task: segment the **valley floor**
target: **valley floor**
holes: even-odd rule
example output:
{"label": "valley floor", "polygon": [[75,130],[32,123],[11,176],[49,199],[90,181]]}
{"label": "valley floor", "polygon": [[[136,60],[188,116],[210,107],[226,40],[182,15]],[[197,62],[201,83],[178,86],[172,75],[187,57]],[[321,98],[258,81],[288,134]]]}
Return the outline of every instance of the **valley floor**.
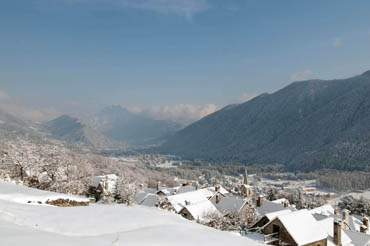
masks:
{"label": "valley floor", "polygon": [[87,207],[69,207],[63,208],[33,203],[27,201],[46,200],[52,198],[62,197],[66,198],[66,195],[42,191],[8,183],[0,182],[0,225],[1,245],[14,246],[22,245],[33,246],[59,246],[63,245],[74,246],[80,245],[98,246],[113,245],[117,246],[122,245],[138,246],[145,245],[169,245],[173,246],[198,245],[206,246],[211,245],[262,245],[258,242],[229,232],[223,232],[189,221],[177,215],[154,208],[149,208],[137,206],[129,207],[122,205],[107,205],[93,204]]}

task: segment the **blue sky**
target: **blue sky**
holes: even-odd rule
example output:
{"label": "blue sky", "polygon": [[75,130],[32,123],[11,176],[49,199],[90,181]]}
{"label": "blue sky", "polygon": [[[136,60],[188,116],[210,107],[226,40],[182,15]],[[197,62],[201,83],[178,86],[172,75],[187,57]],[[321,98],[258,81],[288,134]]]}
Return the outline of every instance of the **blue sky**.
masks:
{"label": "blue sky", "polygon": [[[253,0],[2,0],[0,4],[0,92],[18,102],[37,107],[46,107],[61,111],[76,113],[86,110],[95,110],[105,105],[116,104],[140,110],[154,108],[171,113],[195,113],[212,111],[216,108],[208,105],[222,106],[242,101],[262,92],[273,92],[296,80],[315,78],[327,79],[348,77],[370,69],[370,1],[320,0],[303,1]],[[181,111],[184,106],[188,110]]]}

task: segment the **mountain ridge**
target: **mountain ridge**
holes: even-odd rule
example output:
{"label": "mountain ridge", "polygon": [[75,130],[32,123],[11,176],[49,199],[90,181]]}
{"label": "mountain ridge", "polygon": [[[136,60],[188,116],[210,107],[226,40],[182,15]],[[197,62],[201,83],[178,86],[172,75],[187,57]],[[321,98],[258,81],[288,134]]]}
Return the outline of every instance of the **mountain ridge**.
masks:
{"label": "mountain ridge", "polygon": [[115,142],[102,134],[81,122],[79,119],[71,117],[67,115],[62,115],[53,120],[47,122],[43,124],[43,127],[50,133],[53,138],[61,140],[73,145],[79,145],[96,149],[100,150],[107,149],[119,149],[123,147],[123,144]]}
{"label": "mountain ridge", "polygon": [[158,120],[148,117],[130,112],[130,111],[118,105],[114,105],[105,108],[96,114],[94,118],[90,122],[93,128],[107,136],[117,141],[122,141],[137,146],[156,144],[183,127],[183,125],[167,120]]}
{"label": "mountain ridge", "polygon": [[282,163],[294,169],[337,168],[343,169],[360,168],[367,166],[367,158],[370,157],[370,152],[367,148],[370,144],[370,133],[367,121],[370,122],[370,75],[370,70],[360,75],[351,78],[335,80],[311,80],[295,82],[271,94],[263,94],[245,103],[230,107],[226,107],[208,116],[178,132],[160,147],[160,151],[190,158],[197,158],[218,161],[234,161],[246,163]]}

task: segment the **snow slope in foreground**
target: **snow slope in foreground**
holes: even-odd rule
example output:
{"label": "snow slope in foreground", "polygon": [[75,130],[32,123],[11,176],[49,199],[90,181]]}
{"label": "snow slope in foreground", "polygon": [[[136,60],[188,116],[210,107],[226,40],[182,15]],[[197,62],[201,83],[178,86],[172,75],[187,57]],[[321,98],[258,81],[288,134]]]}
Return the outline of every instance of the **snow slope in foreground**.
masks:
{"label": "snow slope in foreground", "polygon": [[47,200],[51,195],[54,199],[57,194],[0,182],[0,237],[1,245],[12,246],[23,245],[34,246],[58,246],[62,245],[75,246],[86,245],[90,246],[121,245],[169,245],[173,246],[198,245],[206,246],[211,245],[263,245],[255,241],[227,232],[222,232],[188,221],[177,215],[154,208],[137,207],[128,207],[121,205],[100,205],[94,204],[87,207],[76,207],[62,208],[42,205],[26,204],[30,197],[41,197]]}

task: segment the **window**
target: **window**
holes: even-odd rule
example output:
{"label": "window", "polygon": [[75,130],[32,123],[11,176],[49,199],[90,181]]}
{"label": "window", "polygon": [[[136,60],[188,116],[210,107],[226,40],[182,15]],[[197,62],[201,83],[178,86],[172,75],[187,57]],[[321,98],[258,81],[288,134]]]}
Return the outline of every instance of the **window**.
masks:
{"label": "window", "polygon": [[280,227],[277,225],[273,225],[273,231],[274,237],[278,238],[279,236],[280,231]]}

